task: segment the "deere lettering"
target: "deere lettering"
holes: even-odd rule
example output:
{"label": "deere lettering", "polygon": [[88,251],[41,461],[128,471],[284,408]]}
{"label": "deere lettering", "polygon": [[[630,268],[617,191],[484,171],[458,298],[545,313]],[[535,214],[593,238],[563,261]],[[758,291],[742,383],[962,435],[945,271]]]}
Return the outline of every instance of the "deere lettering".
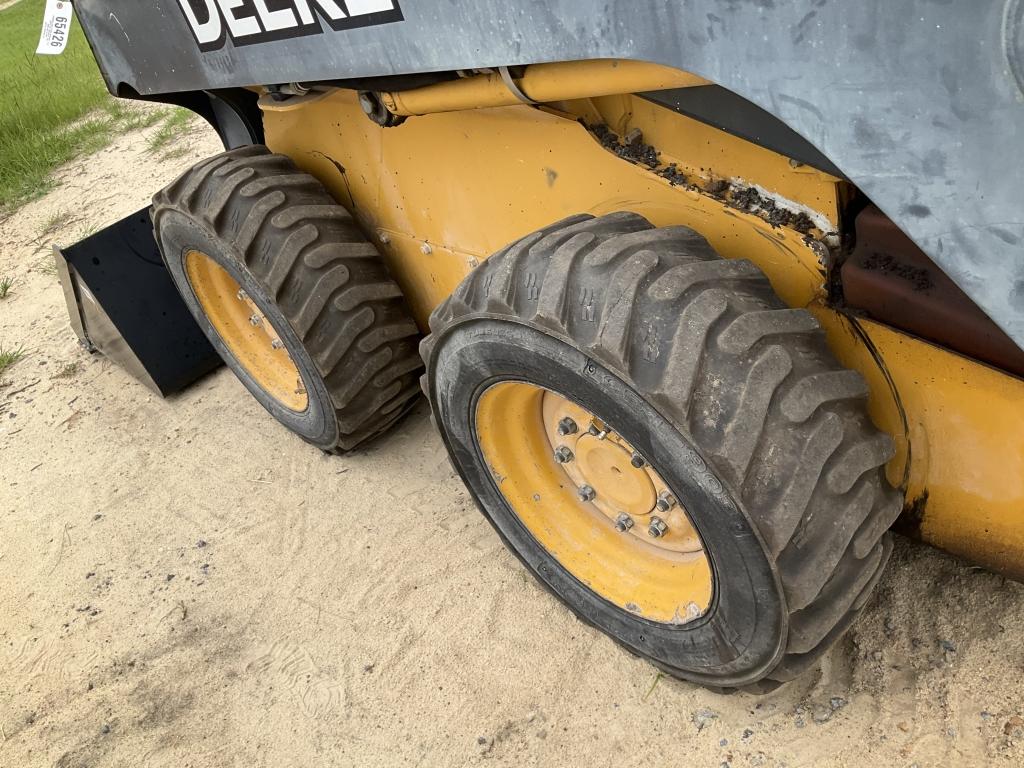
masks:
{"label": "deere lettering", "polygon": [[404,18],[396,0],[177,0],[199,48],[205,52],[223,48],[228,37],[235,46],[325,32],[323,23],[333,31],[400,21]]}

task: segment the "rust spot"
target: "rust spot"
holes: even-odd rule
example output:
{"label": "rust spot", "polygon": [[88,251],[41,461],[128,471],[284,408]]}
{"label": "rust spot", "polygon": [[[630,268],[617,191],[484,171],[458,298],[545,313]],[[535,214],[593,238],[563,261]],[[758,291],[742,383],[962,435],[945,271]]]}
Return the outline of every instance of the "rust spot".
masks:
{"label": "rust spot", "polygon": [[847,308],[857,310],[876,320],[931,341],[1019,376],[1024,374],[1024,351],[974,303],[966,293],[878,208],[870,205],[858,215],[856,221],[856,246],[840,268],[841,294]]}

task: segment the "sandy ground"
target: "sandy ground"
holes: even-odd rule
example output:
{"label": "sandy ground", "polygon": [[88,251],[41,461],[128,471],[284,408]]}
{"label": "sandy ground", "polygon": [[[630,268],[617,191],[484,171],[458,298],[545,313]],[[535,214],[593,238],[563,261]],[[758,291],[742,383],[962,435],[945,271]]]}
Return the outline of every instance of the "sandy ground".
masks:
{"label": "sandy ground", "polygon": [[[0,224],[0,272],[18,279],[9,298],[0,302],[0,345],[24,344],[29,353],[0,379],[0,766],[559,766],[971,766],[1024,764],[1024,587],[901,539],[887,575],[863,619],[808,677],[767,697],[721,696],[665,678],[577,621],[529,578],[484,522],[451,470],[422,407],[390,437],[344,459],[325,456],[280,429],[225,369],[169,400],[160,400],[102,357],[91,357],[76,345],[46,249],[51,241],[67,243],[146,204],[151,193],[192,162],[218,149],[212,134],[195,129],[171,160],[146,152],[144,133],[125,137],[103,153],[64,170],[60,188]],[[39,235],[56,214],[62,225],[52,235]]]}

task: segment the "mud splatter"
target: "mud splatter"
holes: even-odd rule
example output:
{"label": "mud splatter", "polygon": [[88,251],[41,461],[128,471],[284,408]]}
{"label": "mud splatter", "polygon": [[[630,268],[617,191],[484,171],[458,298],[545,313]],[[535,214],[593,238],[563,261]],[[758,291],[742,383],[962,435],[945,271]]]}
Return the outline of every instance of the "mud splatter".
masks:
{"label": "mud splatter", "polygon": [[[806,212],[790,210],[751,186],[742,186],[720,178],[710,180],[703,188],[703,192],[717,198],[733,208],[757,215],[776,228],[787,227],[805,235],[815,228],[814,222]],[[692,183],[676,163],[670,163],[659,169],[659,151],[652,145],[645,143],[640,128],[634,128],[625,137],[621,137],[604,124],[586,126],[604,147],[625,160],[648,167],[673,186],[685,186],[690,189],[701,190],[697,184]]]}
{"label": "mud splatter", "polygon": [[688,180],[687,176],[681,171],[674,162],[664,168],[657,171],[657,174],[668,181],[671,186],[679,186],[686,185]]}
{"label": "mud splatter", "polygon": [[642,132],[638,129],[634,129],[623,139],[611,130],[606,124],[597,124],[589,127],[603,146],[622,158],[654,169],[659,165],[658,152],[653,146],[643,142]]}
{"label": "mud splatter", "polygon": [[905,263],[894,258],[891,254],[874,252],[867,256],[863,262],[864,269],[894,275],[911,283],[915,291],[925,291],[935,287],[928,269]]}
{"label": "mud splatter", "polygon": [[906,504],[895,525],[894,529],[905,535],[915,537],[920,535],[920,529],[924,518],[929,496],[928,490],[926,488],[921,494]]}
{"label": "mud splatter", "polygon": [[735,208],[759,215],[774,227],[789,227],[804,235],[814,228],[814,224],[810,217],[804,212],[795,212],[778,205],[775,201],[763,195],[752,187],[737,188],[727,184],[730,194],[722,193],[728,204]]}

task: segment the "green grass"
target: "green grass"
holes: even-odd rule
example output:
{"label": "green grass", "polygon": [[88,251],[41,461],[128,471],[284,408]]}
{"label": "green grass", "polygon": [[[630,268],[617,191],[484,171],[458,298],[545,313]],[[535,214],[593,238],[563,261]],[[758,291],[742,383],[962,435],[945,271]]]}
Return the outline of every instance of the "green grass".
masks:
{"label": "green grass", "polygon": [[102,147],[108,139],[114,119],[107,111],[95,118],[91,114],[110,100],[84,35],[76,20],[71,30],[69,46],[61,56],[37,56],[34,52],[38,39],[44,4],[43,0],[23,0],[0,14],[0,207],[9,208],[41,194],[51,187],[50,174],[53,169],[75,157]]}
{"label": "green grass", "polygon": [[41,274],[49,276],[57,276],[57,271],[54,256],[45,245],[40,250],[45,251],[44,255],[39,258],[30,268],[31,271],[35,271]]}
{"label": "green grass", "polygon": [[147,144],[149,151],[156,151],[166,147],[181,136],[193,116],[190,111],[180,108],[176,108],[158,129],[148,139]]}
{"label": "green grass", "polygon": [[152,126],[171,115],[172,110],[168,108],[152,109],[144,109],[129,101],[111,98],[105,106],[105,110],[121,129],[127,131],[144,129]]}
{"label": "green grass", "polygon": [[14,283],[14,278],[7,276],[3,276],[0,280],[0,299],[5,299],[10,292],[10,290]]}
{"label": "green grass", "polygon": [[96,233],[99,229],[99,223],[94,221],[89,223],[78,232],[77,240],[82,240]]}
{"label": "green grass", "polygon": [[109,96],[82,30],[76,19],[70,32],[69,43],[62,56],[35,55],[45,0],[22,0],[0,14],[0,215],[49,191],[53,186],[52,172],[61,165],[106,146],[115,134],[150,127],[163,120],[168,122],[156,133],[160,136],[154,149],[169,144],[189,119],[188,111],[147,108]]}
{"label": "green grass", "polygon": [[25,355],[22,346],[15,349],[6,349],[0,344],[0,373],[2,373]]}
{"label": "green grass", "polygon": [[62,365],[58,371],[54,374],[53,378],[57,379],[72,378],[80,372],[81,368],[81,363],[78,361],[74,361]]}
{"label": "green grass", "polygon": [[60,211],[58,210],[49,216],[43,223],[40,233],[41,238],[55,233],[73,221],[73,214],[69,211]]}

